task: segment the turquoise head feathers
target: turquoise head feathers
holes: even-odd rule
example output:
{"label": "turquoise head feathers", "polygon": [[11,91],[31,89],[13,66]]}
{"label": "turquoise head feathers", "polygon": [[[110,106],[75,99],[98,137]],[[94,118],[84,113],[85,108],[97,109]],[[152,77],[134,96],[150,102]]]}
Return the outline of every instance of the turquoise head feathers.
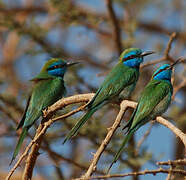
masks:
{"label": "turquoise head feathers", "polygon": [[171,79],[172,72],[172,68],[171,65],[167,64],[165,64],[163,65],[155,71],[152,77],[153,79],[158,80],[166,80],[170,81]]}
{"label": "turquoise head feathers", "polygon": [[62,77],[62,79],[64,75],[67,70],[68,67],[72,65],[77,64],[77,62],[68,63],[64,60],[60,58],[53,58],[51,59],[47,62],[46,63],[43,67],[40,73],[40,75],[48,74],[49,75],[57,77]]}
{"label": "turquoise head feathers", "polygon": [[151,54],[155,52],[150,51],[148,52],[142,52],[142,50],[138,48],[128,48],[130,49],[126,49],[125,52],[124,50],[120,57],[120,61],[123,62],[124,65],[135,68],[139,68],[140,65],[143,61],[143,57]]}
{"label": "turquoise head feathers", "polygon": [[172,70],[174,66],[180,62],[181,62],[182,59],[180,58],[178,59],[174,62],[174,63],[170,65],[171,64],[164,64],[155,71],[152,77],[153,79],[158,80],[164,80],[171,81]]}
{"label": "turquoise head feathers", "polygon": [[67,64],[64,60],[60,59],[52,59],[50,63],[48,64],[47,69],[46,69],[49,75],[56,76],[63,77],[67,69]]}

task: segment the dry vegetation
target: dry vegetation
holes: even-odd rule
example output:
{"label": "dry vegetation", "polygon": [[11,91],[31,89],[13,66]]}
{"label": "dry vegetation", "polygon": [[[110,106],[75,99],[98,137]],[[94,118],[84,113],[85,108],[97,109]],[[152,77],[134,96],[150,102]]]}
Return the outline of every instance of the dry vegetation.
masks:
{"label": "dry vegetation", "polygon": [[[141,0],[137,1],[109,0],[96,1],[90,0],[85,1],[75,0],[59,0],[41,1],[28,0],[2,1],[0,3],[0,179],[31,179],[34,170],[33,179],[43,180],[48,179],[98,179],[119,178],[131,175],[131,180],[139,180],[141,175],[147,176],[148,174],[155,175],[156,179],[182,180],[186,174],[186,161],[185,157],[186,135],[186,68],[185,61],[175,69],[173,80],[174,88],[173,102],[164,118],[159,117],[150,124],[139,141],[134,136],[113,170],[109,176],[105,173],[124,135],[119,127],[123,125],[129,118],[138,98],[139,94],[149,80],[154,70],[162,63],[172,63],[179,57],[185,55],[186,39],[186,28],[184,22],[186,22],[186,4],[184,0],[166,1]],[[15,129],[24,111],[25,101],[31,89],[28,79],[38,73],[44,61],[52,57],[61,57],[67,60],[79,61],[83,63],[77,68],[75,67],[68,72],[65,79],[69,97],[60,100],[45,111],[43,120],[36,124],[25,141],[20,154],[12,168],[8,166],[16,142],[20,132]],[[116,62],[119,55],[123,49],[133,46],[147,50],[155,50],[157,54],[142,64],[141,75],[135,91],[129,101],[118,101],[104,107],[96,113],[75,138],[63,147],[62,141],[67,132],[71,129],[82,114],[85,105],[91,98],[104,77]],[[157,134],[158,140],[151,136],[151,131],[165,125],[173,133],[173,137],[167,137],[168,143],[160,139],[166,129],[162,129],[162,134]],[[161,154],[155,154],[159,146],[158,142],[165,145],[171,144],[172,149],[168,152],[164,151],[164,156],[169,158],[171,153],[171,159],[161,160]],[[152,153],[144,144],[148,138],[155,142],[157,147]],[[155,168],[148,168],[147,163]],[[167,176],[157,176],[161,173]]]}

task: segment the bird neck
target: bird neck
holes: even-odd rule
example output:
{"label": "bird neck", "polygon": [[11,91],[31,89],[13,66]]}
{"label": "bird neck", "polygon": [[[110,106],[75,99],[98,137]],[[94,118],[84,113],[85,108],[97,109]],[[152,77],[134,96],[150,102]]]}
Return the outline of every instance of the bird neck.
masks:
{"label": "bird neck", "polygon": [[56,69],[48,70],[48,74],[52,76],[60,77],[63,78],[66,71],[66,68],[60,68]]}
{"label": "bird neck", "polygon": [[140,64],[143,62],[143,57],[137,57],[135,58],[124,61],[123,60],[123,64],[129,67],[139,69]]}
{"label": "bird neck", "polygon": [[133,60],[124,61],[123,64],[129,67],[139,69],[140,63],[142,63],[138,61],[135,59],[131,59]]}
{"label": "bird neck", "polygon": [[58,78],[63,79],[63,76],[57,76],[51,75],[47,72],[45,71],[41,71],[39,74],[32,79],[30,80],[33,81],[37,81],[51,79]]}

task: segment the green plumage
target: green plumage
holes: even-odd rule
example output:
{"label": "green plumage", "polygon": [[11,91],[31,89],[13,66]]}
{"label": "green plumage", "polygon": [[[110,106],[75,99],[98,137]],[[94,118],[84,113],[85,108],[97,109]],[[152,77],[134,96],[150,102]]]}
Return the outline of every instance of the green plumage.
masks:
{"label": "green plumage", "polygon": [[142,52],[140,49],[134,48],[129,48],[122,53],[119,60],[118,64],[114,67],[113,68],[97,91],[95,95],[92,99],[87,106],[87,112],[75,125],[67,135],[65,138],[63,143],[64,143],[73,136],[77,134],[79,130],[85,123],[93,114],[93,113],[99,109],[105,104],[112,100],[113,98],[117,96],[123,91],[124,96],[123,97],[125,98],[130,97],[129,96],[134,89],[136,85],[139,75],[139,68],[140,64],[143,60]]}
{"label": "green plumage", "polygon": [[[128,128],[126,137],[123,141],[121,146],[117,152],[109,168],[109,170],[112,166],[117,160],[122,152],[124,147],[131,137],[136,130],[149,121],[156,118],[156,117],[160,115],[166,111],[171,101],[171,97],[173,92],[173,88],[170,79],[171,81],[171,74],[170,72],[168,80],[166,76],[165,80],[164,77],[168,73],[166,71],[163,75],[163,72],[159,72],[162,73],[161,78],[156,78],[153,76],[154,80],[153,78],[147,85],[143,91],[139,100],[138,103],[137,107],[133,113],[130,119],[126,125],[123,129]],[[167,71],[171,71],[169,68]]]}
{"label": "green plumage", "polygon": [[67,63],[60,59],[55,58],[57,59],[52,59],[47,62],[44,66],[41,71],[36,77],[31,80],[33,83],[33,88],[31,94],[31,95],[28,100],[26,108],[22,119],[19,124],[17,128],[18,129],[22,127],[23,129],[14,152],[11,162],[14,160],[18,153],[20,149],[24,139],[25,138],[27,134],[29,129],[34,123],[42,114],[42,111],[51,105],[64,96],[66,89],[65,89],[63,77],[67,67]]}
{"label": "green plumage", "polygon": [[88,110],[88,111],[81,119],[72,129],[68,135],[67,135],[65,141],[64,139],[64,143],[73,136],[76,135],[76,134],[83,125],[92,115],[92,114],[100,108],[110,100],[114,97],[118,95],[124,88],[129,86],[131,87],[131,91],[129,92],[127,92],[127,96],[125,94],[125,98],[126,98],[134,88],[138,79],[139,73],[139,71],[135,69],[125,66],[120,62],[113,68],[113,69],[106,78],[101,86],[97,91],[95,95],[88,105],[87,104]]}

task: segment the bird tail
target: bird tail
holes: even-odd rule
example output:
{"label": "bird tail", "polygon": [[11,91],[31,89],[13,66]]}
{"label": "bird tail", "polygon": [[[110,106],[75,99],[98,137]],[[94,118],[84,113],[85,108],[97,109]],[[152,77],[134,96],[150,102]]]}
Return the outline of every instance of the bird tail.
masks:
{"label": "bird tail", "polygon": [[113,160],[107,171],[107,175],[108,174],[110,170],[113,165],[118,159],[123,150],[123,149],[128,141],[129,141],[131,137],[135,131],[134,129],[130,131],[129,131],[122,143],[122,144],[119,149],[115,155]]}
{"label": "bird tail", "polygon": [[92,108],[89,110],[88,111],[75,125],[66,136],[63,142],[63,144],[68,140],[70,139],[77,134],[79,130],[86,122],[93,114],[97,109],[98,108],[93,107],[95,108]]}
{"label": "bird tail", "polygon": [[12,157],[11,161],[9,165],[11,165],[14,160],[18,154],[24,139],[26,137],[28,130],[28,129],[26,126],[25,129],[24,127],[20,136],[17,144]]}

